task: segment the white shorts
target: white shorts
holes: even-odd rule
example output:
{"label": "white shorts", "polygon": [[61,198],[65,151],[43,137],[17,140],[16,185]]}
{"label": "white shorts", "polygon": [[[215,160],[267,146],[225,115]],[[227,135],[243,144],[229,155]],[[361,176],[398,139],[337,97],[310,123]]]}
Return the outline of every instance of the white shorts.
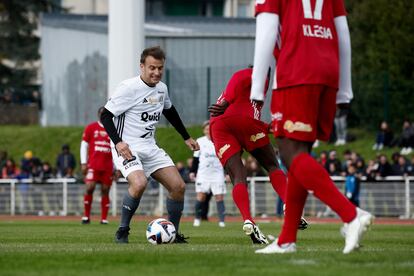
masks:
{"label": "white shorts", "polygon": [[196,181],[195,185],[195,189],[196,193],[208,193],[211,191],[213,194],[214,195],[226,194],[226,185],[224,181],[222,182],[210,182],[206,181],[204,182],[200,182]]}
{"label": "white shorts", "polygon": [[175,166],[174,162],[164,150],[160,148],[154,143],[146,143],[146,144],[134,146],[130,146],[130,149],[134,157],[133,160],[127,161],[122,156],[118,156],[118,154],[114,147],[112,147],[112,154],[115,166],[119,169],[125,178],[133,171],[143,170],[146,176],[149,177],[153,173],[159,169],[168,167]]}

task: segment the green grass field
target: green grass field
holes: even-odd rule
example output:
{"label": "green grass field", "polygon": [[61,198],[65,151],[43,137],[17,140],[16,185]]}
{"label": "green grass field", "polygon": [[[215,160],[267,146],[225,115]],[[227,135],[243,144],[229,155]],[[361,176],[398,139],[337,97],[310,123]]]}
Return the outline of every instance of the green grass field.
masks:
{"label": "green grass field", "polygon": [[[224,229],[218,228],[215,222],[205,223],[199,228],[193,228],[190,222],[182,223],[181,231],[190,237],[190,244],[179,244],[154,246],[148,243],[145,238],[146,222],[133,222],[129,245],[120,245],[113,243],[113,235],[116,230],[116,223],[105,225],[92,224],[86,226],[80,225],[78,221],[69,222],[65,221],[0,221],[0,275],[219,275],[384,275],[414,275],[414,232],[412,226],[376,225],[367,233],[362,249],[349,255],[343,255],[341,251],[344,243],[338,232],[339,224],[313,224],[310,229],[300,232],[297,253],[286,255],[254,255],[254,250],[261,247],[252,245],[249,238],[242,233],[240,223],[229,222]],[[280,224],[260,224],[263,232],[276,234],[280,228]]]}

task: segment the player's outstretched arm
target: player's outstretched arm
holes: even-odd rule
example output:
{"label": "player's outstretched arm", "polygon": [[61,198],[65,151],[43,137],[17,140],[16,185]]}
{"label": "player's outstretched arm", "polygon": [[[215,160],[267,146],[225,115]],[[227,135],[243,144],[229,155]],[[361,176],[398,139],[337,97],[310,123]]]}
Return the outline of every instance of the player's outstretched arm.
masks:
{"label": "player's outstretched arm", "polygon": [[279,16],[276,14],[263,12],[256,17],[256,32],[254,56],[254,64],[252,76],[252,84],[250,98],[250,100],[264,102],[264,93],[268,70],[273,59],[273,52],[277,39],[279,27]]}
{"label": "player's outstretched arm", "polygon": [[164,109],[162,113],[173,126],[176,130],[182,137],[185,141],[186,144],[191,150],[196,151],[194,150],[199,150],[199,146],[197,142],[192,138],[191,138],[184,125],[177,111],[173,105],[168,109]]}
{"label": "player's outstretched arm", "polygon": [[347,20],[345,16],[339,16],[334,19],[335,26],[337,33],[338,37],[339,53],[339,65],[340,63],[339,72],[339,90],[338,90],[336,103],[340,106],[346,105],[350,102],[353,97],[351,78],[351,48],[350,35]]}

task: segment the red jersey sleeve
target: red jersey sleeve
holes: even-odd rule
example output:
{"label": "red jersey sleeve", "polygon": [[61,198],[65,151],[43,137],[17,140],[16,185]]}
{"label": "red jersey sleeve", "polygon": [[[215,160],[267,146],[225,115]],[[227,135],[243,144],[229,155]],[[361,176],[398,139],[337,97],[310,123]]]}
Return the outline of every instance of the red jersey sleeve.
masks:
{"label": "red jersey sleeve", "polygon": [[255,7],[255,16],[256,16],[260,13],[265,12],[279,14],[279,4],[280,0],[256,0]]}
{"label": "red jersey sleeve", "polygon": [[334,17],[342,16],[346,16],[347,14],[344,4],[343,0],[333,0],[333,11]]}
{"label": "red jersey sleeve", "polygon": [[90,142],[91,136],[91,129],[89,124],[85,129],[83,133],[82,140],[88,143]]}

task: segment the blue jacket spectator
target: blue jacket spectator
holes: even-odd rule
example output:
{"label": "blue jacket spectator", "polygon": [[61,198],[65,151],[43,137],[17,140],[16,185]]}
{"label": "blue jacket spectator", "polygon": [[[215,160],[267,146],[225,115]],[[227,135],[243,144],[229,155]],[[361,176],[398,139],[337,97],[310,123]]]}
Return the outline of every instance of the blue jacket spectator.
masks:
{"label": "blue jacket spectator", "polygon": [[62,146],[62,152],[58,155],[56,163],[56,167],[58,172],[59,177],[70,177],[68,178],[74,177],[74,170],[76,166],[76,162],[74,156],[70,151],[69,145],[66,144]]}
{"label": "blue jacket spectator", "polygon": [[355,165],[351,164],[348,168],[348,173],[345,179],[345,195],[355,206],[359,206],[360,183],[360,180],[356,173],[356,169]]}

